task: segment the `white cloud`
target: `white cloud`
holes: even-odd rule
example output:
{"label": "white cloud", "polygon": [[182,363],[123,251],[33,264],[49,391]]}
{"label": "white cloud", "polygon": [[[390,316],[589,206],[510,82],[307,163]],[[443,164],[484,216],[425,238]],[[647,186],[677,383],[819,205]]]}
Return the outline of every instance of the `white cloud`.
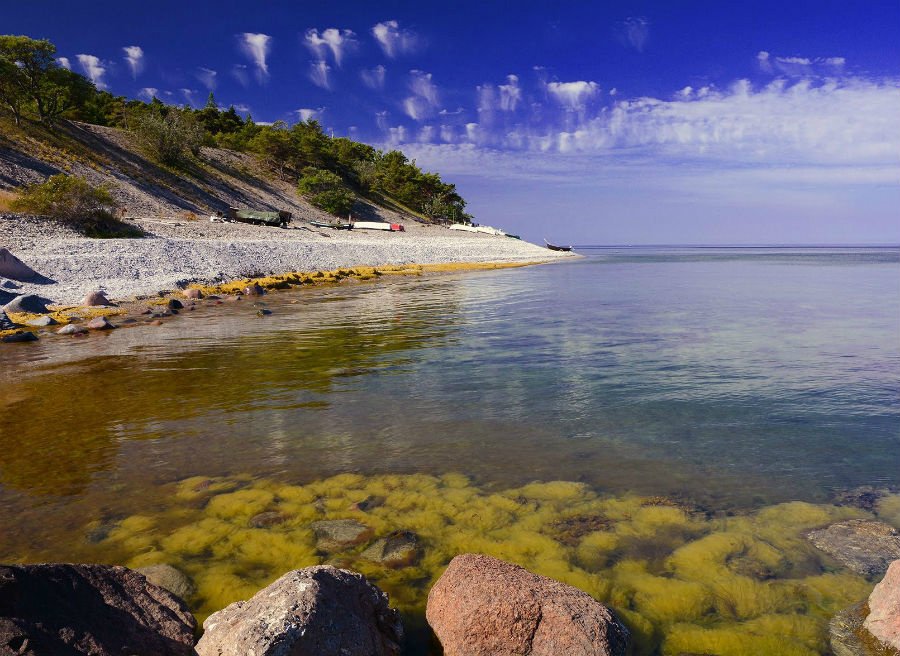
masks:
{"label": "white cloud", "polygon": [[231,72],[234,78],[245,88],[249,85],[248,66],[241,64],[235,64]]}
{"label": "white cloud", "polygon": [[645,46],[649,35],[649,23],[647,19],[642,17],[630,17],[619,23],[617,30],[620,42],[625,45],[634,49],[638,52],[643,52]]}
{"label": "white cloud", "polygon": [[824,63],[830,66],[838,67],[842,67],[846,62],[845,57],[830,57],[823,59]]}
{"label": "white cloud", "polygon": [[133,79],[135,78],[143,71],[144,50],[139,46],[127,46],[122,48],[125,55],[125,59],[131,71]]}
{"label": "white cloud", "polygon": [[272,36],[260,33],[243,33],[238,36],[240,49],[256,68],[257,78],[260,82],[264,81],[269,76],[269,72],[267,62],[267,58],[271,48]]}
{"label": "white cloud", "polygon": [[507,83],[498,87],[500,94],[500,109],[509,112],[515,111],[522,98],[522,92],[519,86],[519,80],[518,76],[512,74],[507,76]]}
{"label": "white cloud", "polygon": [[196,100],[195,95],[198,91],[186,88],[180,88],[179,90],[182,94],[187,104],[193,107],[197,106],[196,105]]}
{"label": "white cloud", "polygon": [[77,58],[84,73],[95,85],[99,89],[105,89],[106,85],[103,79],[107,69],[98,57],[86,54],[78,54]]}
{"label": "white cloud", "polygon": [[320,120],[324,111],[324,106],[317,109],[303,108],[296,110],[299,120],[303,122],[306,122],[312,119]]}
{"label": "white cloud", "polygon": [[402,104],[404,112],[411,118],[417,121],[421,121],[432,115],[431,108],[425,100],[416,96],[412,96],[405,99]]}
{"label": "white cloud", "polygon": [[408,129],[401,125],[399,126],[388,128],[388,143],[395,146],[404,143],[408,141]]}
{"label": "white cloud", "polygon": [[496,91],[494,86],[490,84],[476,86],[477,104],[477,111],[481,114],[487,114],[493,112],[496,108],[497,104]]}
{"label": "white cloud", "polygon": [[250,106],[242,103],[234,105],[235,110],[241,113],[249,114],[251,110]]}
{"label": "white cloud", "polygon": [[70,60],[66,57],[58,57],[56,61],[59,65],[68,70],[71,70],[71,64]]}
{"label": "white cloud", "polygon": [[600,91],[599,85],[592,81],[576,81],[572,82],[551,82],[547,83],[546,88],[547,92],[560,104],[569,109],[576,110],[584,109],[587,103],[598,95]]}
{"label": "white cloud", "polygon": [[790,77],[828,77],[840,72],[846,62],[845,58],[837,56],[812,58],[793,55],[789,56],[775,56],[767,51],[760,51],[757,55],[757,61],[761,70],[767,73],[776,73]]}
{"label": "white cloud", "polygon": [[389,20],[377,24],[370,30],[386,56],[393,58],[402,55],[412,53],[419,49],[421,45],[421,38],[413,32],[406,29],[401,29],[397,20]]}
{"label": "white cloud", "polygon": [[340,68],[345,54],[355,49],[357,44],[354,32],[347,29],[327,28],[320,33],[316,28],[309,28],[305,34],[305,42],[307,47],[319,60],[325,60],[330,52],[336,65]]}
{"label": "white cloud", "polygon": [[211,91],[215,90],[217,83],[217,73],[215,70],[203,67],[199,67],[195,73],[196,78],[209,90]]}
{"label": "white cloud", "polygon": [[409,89],[414,95],[407,98],[403,101],[404,112],[412,119],[420,121],[432,116],[439,103],[439,92],[437,86],[433,83],[431,74],[415,69],[410,71]]}
{"label": "white cloud", "polygon": [[386,68],[382,65],[378,65],[371,69],[364,69],[360,72],[360,76],[364,84],[368,87],[375,90],[383,89],[386,77]]}
{"label": "white cloud", "polygon": [[315,85],[327,90],[331,90],[331,85],[329,75],[331,68],[323,59],[318,61],[310,62],[309,69],[309,78]]}
{"label": "white cloud", "polygon": [[380,130],[384,131],[388,131],[388,125],[387,121],[388,111],[381,111],[376,113],[376,124]]}
{"label": "white cloud", "polygon": [[154,97],[158,97],[159,91],[157,88],[151,87],[144,87],[138,91],[138,96],[143,98],[150,102]]}

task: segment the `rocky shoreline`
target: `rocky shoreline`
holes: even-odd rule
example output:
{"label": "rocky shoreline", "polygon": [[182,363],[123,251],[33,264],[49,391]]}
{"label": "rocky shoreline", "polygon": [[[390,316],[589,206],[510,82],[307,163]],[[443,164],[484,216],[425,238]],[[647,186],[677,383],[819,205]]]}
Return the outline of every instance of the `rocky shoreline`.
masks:
{"label": "rocky shoreline", "polygon": [[[238,601],[207,617],[198,641],[196,621],[176,592],[184,593],[185,578],[173,568],[146,568],[145,573],[118,566],[54,564],[0,566],[0,654],[70,654],[156,656],[281,656],[398,656],[403,653],[404,631],[399,612],[391,606],[388,596],[359,573],[326,565],[289,571],[248,600]],[[559,656],[624,656],[632,652],[630,631],[614,611],[578,589],[495,558],[478,554],[456,555],[428,594],[426,618],[446,656]],[[900,654],[900,560],[895,560],[868,599],[840,614],[831,624],[831,647],[836,656],[888,656]]]}

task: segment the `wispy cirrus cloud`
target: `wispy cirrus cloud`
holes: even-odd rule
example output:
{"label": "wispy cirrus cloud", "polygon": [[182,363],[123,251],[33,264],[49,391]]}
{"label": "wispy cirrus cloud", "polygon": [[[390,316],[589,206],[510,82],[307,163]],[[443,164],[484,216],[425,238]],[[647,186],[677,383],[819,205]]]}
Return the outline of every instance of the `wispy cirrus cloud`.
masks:
{"label": "wispy cirrus cloud", "polygon": [[622,45],[633,49],[640,53],[643,52],[649,37],[649,21],[643,17],[628,17],[616,26],[616,32],[618,39]]}
{"label": "wispy cirrus cloud", "polygon": [[370,69],[363,69],[360,73],[360,77],[364,84],[371,89],[375,90],[379,90],[384,88],[386,77],[386,68],[382,65],[378,65]]}
{"label": "wispy cirrus cloud", "polygon": [[217,85],[217,71],[204,67],[199,67],[195,72],[195,76],[204,86],[208,91],[214,91]]}
{"label": "wispy cirrus cloud", "polygon": [[133,78],[136,78],[142,72],[144,65],[144,50],[139,46],[127,46],[122,49],[125,54],[125,60],[131,72]]}
{"label": "wispy cirrus cloud", "polygon": [[99,89],[105,89],[106,85],[104,79],[107,69],[103,62],[96,56],[88,54],[78,54],[76,56],[84,73],[95,85]]}
{"label": "wispy cirrus cloud", "polygon": [[439,91],[432,79],[432,74],[414,69],[410,71],[409,88],[413,95],[406,98],[402,103],[405,113],[414,120],[421,121],[433,115],[439,103]]}
{"label": "wispy cirrus cloud", "polygon": [[184,98],[187,104],[194,108],[197,104],[196,99],[196,95],[197,91],[192,89],[186,88],[180,88],[179,90]]}
{"label": "wispy cirrus cloud", "polygon": [[402,55],[414,53],[422,47],[423,42],[420,36],[411,30],[401,28],[397,20],[389,20],[375,24],[370,31],[386,56],[390,58],[395,58]]}
{"label": "wispy cirrus cloud", "polygon": [[331,90],[331,81],[329,75],[332,69],[323,59],[318,61],[314,61],[309,63],[308,77],[315,85],[327,90]]}
{"label": "wispy cirrus cloud", "polygon": [[158,97],[159,93],[158,89],[154,87],[144,87],[138,91],[138,96],[145,99],[147,102],[151,101],[154,97]]}
{"label": "wispy cirrus cloud", "polygon": [[314,56],[321,60],[326,60],[329,53],[337,67],[341,67],[344,56],[354,50],[358,44],[353,31],[348,29],[329,28],[325,29],[320,33],[318,29],[311,28],[306,31],[304,38],[304,43]]}
{"label": "wispy cirrus cloud", "polygon": [[71,64],[70,60],[66,57],[58,57],[56,60],[59,65],[67,70],[71,70]]}
{"label": "wispy cirrus cloud", "polygon": [[308,108],[302,108],[295,111],[300,121],[305,122],[313,119],[316,120],[321,120],[325,110],[324,106],[316,109]]}
{"label": "wispy cirrus cloud", "polygon": [[247,58],[251,61],[255,68],[258,81],[262,83],[269,77],[269,72],[267,60],[269,54],[271,50],[272,40],[272,36],[261,33],[242,33],[238,35],[240,49]]}
{"label": "wispy cirrus cloud", "polygon": [[812,58],[797,56],[779,56],[773,55],[767,51],[760,51],[757,55],[757,63],[762,71],[772,74],[780,74],[792,77],[827,76],[833,76],[841,73],[846,62],[844,57],[837,56]]}

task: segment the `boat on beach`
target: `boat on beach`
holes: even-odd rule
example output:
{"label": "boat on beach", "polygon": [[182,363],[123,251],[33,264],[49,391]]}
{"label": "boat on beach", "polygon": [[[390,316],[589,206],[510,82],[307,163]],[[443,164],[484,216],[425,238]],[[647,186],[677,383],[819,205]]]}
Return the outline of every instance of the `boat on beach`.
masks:
{"label": "boat on beach", "polygon": [[353,224],[349,223],[331,223],[313,220],[309,221],[311,226],[322,228],[328,228],[340,230],[349,230],[353,228]]}
{"label": "boat on beach", "polygon": [[545,238],[544,240],[546,245],[548,249],[555,251],[559,251],[568,252],[572,250],[574,246],[562,246],[556,245],[549,243]]}
{"label": "boat on beach", "polygon": [[405,227],[401,224],[381,222],[371,221],[358,221],[352,224],[354,229],[382,230],[383,231],[405,231]]}

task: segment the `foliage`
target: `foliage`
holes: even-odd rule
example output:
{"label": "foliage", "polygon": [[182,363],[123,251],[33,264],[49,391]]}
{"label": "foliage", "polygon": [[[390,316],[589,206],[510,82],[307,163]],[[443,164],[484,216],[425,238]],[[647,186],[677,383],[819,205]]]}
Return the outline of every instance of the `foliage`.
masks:
{"label": "foliage", "polygon": [[170,107],[154,107],[152,103],[146,108],[134,111],[129,118],[129,126],[143,149],[152,157],[163,164],[176,165],[182,163],[191,155],[198,156],[203,140],[204,132],[200,123],[191,111]]}
{"label": "foliage", "polygon": [[11,201],[10,208],[15,211],[44,216],[64,222],[75,227],[90,237],[127,237],[142,236],[141,231],[116,219],[112,213],[117,204],[106,186],[93,187],[84,178],[62,174],[50,176],[45,182],[27,186],[21,192],[19,196]]}
{"label": "foliage", "polygon": [[330,171],[306,166],[298,183],[298,190],[300,194],[309,199],[312,204],[334,215],[345,215],[350,213],[354,202],[354,194],[346,188],[340,176]]}

